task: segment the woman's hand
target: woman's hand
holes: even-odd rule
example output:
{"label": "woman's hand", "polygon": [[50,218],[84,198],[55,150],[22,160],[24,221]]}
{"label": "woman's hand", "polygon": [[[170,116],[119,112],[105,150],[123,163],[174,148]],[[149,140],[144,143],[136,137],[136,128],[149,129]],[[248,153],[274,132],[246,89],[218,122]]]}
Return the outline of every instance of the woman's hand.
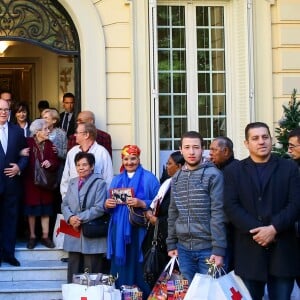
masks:
{"label": "woman's hand", "polygon": [[128,206],[137,207],[146,208],[146,205],[144,201],[137,198],[127,198],[127,201],[126,202]]}
{"label": "woman's hand", "polygon": [[156,221],[157,221],[157,217],[153,215],[152,211],[151,210],[147,210],[145,214],[146,217],[149,222],[153,225],[155,225]]}
{"label": "woman's hand", "polygon": [[48,160],[46,160],[42,162],[41,165],[43,167],[48,168],[52,165],[51,164]]}
{"label": "woman's hand", "polygon": [[22,156],[29,156],[30,150],[29,146],[28,148],[24,148],[20,151],[19,155]]}
{"label": "woman's hand", "polygon": [[105,201],[105,205],[104,205],[106,209],[115,208],[117,204],[117,201],[115,199],[109,198]]}
{"label": "woman's hand", "polygon": [[79,231],[79,228],[81,224],[81,221],[79,217],[75,215],[71,216],[69,219],[69,223],[75,230]]}

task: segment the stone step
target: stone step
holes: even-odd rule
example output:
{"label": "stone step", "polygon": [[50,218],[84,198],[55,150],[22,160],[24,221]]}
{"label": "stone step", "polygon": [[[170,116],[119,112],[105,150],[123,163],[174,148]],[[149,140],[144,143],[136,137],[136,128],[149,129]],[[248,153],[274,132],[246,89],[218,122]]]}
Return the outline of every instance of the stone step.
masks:
{"label": "stone step", "polygon": [[61,289],[61,285],[67,282],[60,280],[53,281],[20,281],[0,282],[0,300],[61,300],[62,298]]}
{"label": "stone step", "polygon": [[67,276],[67,263],[62,262],[57,260],[33,260],[29,261],[22,261],[20,267],[14,267],[2,262],[1,271],[0,282],[7,281],[25,281],[48,280],[66,280]]}
{"label": "stone step", "polygon": [[67,252],[61,249],[50,249],[44,246],[39,243],[37,245],[34,249],[31,250],[26,247],[27,242],[18,242],[16,246],[15,255],[15,256],[20,262],[22,266],[22,261],[37,260],[35,261],[42,260],[59,260],[64,257],[68,257]]}

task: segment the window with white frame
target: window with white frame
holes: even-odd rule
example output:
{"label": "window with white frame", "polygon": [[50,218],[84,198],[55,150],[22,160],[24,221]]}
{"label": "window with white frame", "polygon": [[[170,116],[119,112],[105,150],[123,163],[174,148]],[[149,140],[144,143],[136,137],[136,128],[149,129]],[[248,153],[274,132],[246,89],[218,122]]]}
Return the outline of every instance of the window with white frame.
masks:
{"label": "window with white frame", "polygon": [[190,2],[179,1],[179,5],[164,5],[158,3],[156,19],[157,31],[157,55],[158,77],[158,91],[159,144],[160,152],[178,150],[181,134],[188,130],[198,130],[205,140],[205,146],[207,150],[211,140],[217,136],[226,135],[226,89],[224,8],[223,6],[209,6],[197,5],[197,1]]}

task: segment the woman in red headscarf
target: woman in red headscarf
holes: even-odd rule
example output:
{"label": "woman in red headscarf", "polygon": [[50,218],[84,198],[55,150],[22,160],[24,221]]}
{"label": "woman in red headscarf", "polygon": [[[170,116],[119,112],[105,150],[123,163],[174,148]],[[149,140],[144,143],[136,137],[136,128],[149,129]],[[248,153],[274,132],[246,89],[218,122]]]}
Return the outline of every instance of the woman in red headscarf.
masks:
{"label": "woman in red headscarf", "polygon": [[143,297],[145,300],[150,292],[150,288],[147,283],[143,280],[143,260],[142,245],[146,232],[146,228],[142,227],[136,227],[130,224],[129,219],[129,211],[128,206],[139,207],[147,209],[158,191],[159,187],[159,181],[152,173],[144,169],[140,163],[140,150],[138,146],[134,145],[127,145],[122,148],[121,156],[122,160],[121,173],[113,179],[111,184],[110,189],[127,188],[132,191],[133,196],[125,198],[124,203],[121,199],[116,199],[112,197],[108,198],[105,203],[105,208],[110,210],[112,215],[110,221],[108,236],[108,245],[107,254],[109,259],[111,259],[111,274],[119,277],[116,283],[117,288],[123,285],[137,285],[143,292]]}

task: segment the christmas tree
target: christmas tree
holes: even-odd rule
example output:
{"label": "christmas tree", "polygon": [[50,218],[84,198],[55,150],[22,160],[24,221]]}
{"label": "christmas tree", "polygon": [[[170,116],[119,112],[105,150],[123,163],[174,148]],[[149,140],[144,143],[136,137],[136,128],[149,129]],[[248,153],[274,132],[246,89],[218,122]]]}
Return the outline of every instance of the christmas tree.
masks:
{"label": "christmas tree", "polygon": [[277,138],[277,143],[273,147],[273,153],[278,154],[279,156],[288,158],[289,156],[287,152],[288,150],[288,135],[290,131],[300,126],[300,111],[299,109],[300,105],[300,101],[297,101],[296,96],[298,90],[294,89],[291,96],[291,100],[289,102],[288,106],[283,105],[283,117],[278,121],[279,127],[275,128],[275,133],[276,133],[275,137]]}

